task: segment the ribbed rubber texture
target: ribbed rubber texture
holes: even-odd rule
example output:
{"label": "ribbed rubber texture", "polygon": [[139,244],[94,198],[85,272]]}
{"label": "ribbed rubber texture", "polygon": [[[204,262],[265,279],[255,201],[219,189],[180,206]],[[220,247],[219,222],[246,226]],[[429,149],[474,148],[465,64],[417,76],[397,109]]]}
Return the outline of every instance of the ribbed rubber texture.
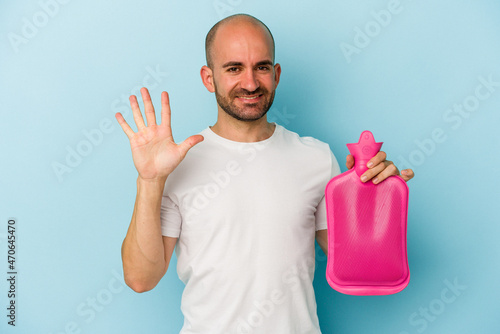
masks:
{"label": "ribbed rubber texture", "polygon": [[407,258],[406,237],[407,222],[408,188],[404,180],[398,176],[393,176],[376,185],[370,181],[363,183],[359,180],[359,176],[352,169],[335,177],[328,184],[325,192],[327,208],[328,226],[328,248],[327,279],[332,288],[342,293],[357,295],[376,295],[396,293],[405,288],[409,281],[409,270]]}

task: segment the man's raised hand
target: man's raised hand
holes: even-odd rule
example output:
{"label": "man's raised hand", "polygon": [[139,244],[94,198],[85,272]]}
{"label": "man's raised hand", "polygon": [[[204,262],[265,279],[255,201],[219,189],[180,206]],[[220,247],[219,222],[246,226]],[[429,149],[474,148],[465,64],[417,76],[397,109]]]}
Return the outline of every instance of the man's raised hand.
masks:
{"label": "man's raised hand", "polygon": [[134,132],[125,120],[121,113],[116,113],[115,116],[121,127],[129,139],[131,147],[133,160],[140,177],[144,180],[150,180],[154,181],[165,180],[169,174],[173,171],[184,158],[188,150],[204,139],[202,135],[194,135],[188,138],[179,144],[175,143],[172,135],[171,126],[171,113],[168,93],[163,91],[161,95],[161,123],[157,124],[153,105],[148,90],[143,86],[141,93],[144,104],[147,126],[145,123],[135,95],[130,96],[129,98],[134,118],[138,131]]}

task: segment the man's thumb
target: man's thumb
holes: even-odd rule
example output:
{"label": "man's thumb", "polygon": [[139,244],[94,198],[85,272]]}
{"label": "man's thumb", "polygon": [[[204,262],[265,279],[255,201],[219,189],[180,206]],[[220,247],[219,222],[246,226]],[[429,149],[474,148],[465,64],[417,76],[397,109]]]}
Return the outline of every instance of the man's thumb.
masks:
{"label": "man's thumb", "polygon": [[204,137],[201,135],[193,135],[184,140],[180,145],[179,143],[179,148],[181,149],[181,153],[183,157],[186,155],[187,151],[193,147],[195,145],[204,140]]}
{"label": "man's thumb", "polygon": [[354,157],[352,155],[348,154],[346,158],[346,165],[347,169],[351,169],[354,165]]}

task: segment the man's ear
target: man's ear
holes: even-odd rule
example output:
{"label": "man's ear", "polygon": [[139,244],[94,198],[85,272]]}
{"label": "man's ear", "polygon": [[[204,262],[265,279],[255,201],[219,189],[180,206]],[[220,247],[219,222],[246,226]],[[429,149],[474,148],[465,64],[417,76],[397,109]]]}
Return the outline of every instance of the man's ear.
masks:
{"label": "man's ear", "polygon": [[201,78],[204,85],[207,89],[211,93],[215,92],[215,88],[213,78],[213,71],[207,66],[205,65],[201,68],[200,72]]}
{"label": "man's ear", "polygon": [[281,71],[281,67],[279,63],[278,63],[274,65],[275,79],[275,83],[276,87],[278,86],[280,79]]}

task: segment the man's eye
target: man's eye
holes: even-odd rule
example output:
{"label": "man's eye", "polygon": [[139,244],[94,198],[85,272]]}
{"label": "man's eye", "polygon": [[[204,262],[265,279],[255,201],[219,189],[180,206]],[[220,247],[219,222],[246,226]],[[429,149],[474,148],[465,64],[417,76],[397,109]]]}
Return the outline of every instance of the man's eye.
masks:
{"label": "man's eye", "polygon": [[228,68],[229,73],[230,72],[234,72],[238,71],[238,68],[236,67],[232,67]]}
{"label": "man's eye", "polygon": [[259,65],[258,70],[263,71],[268,71],[269,69],[269,67],[267,66],[260,66]]}

